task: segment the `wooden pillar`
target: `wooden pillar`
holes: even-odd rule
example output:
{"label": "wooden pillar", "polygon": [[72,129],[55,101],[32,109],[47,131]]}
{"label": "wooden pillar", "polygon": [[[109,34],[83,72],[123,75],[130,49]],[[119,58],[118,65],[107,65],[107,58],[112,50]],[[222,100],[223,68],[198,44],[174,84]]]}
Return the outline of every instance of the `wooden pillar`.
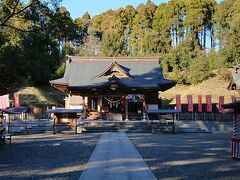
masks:
{"label": "wooden pillar", "polygon": [[83,108],[85,105],[85,96],[83,96],[82,98]]}
{"label": "wooden pillar", "polygon": [[146,120],[146,115],[145,110],[146,112],[146,108],[145,95],[143,98],[143,112],[142,110],[143,114],[143,120]]}
{"label": "wooden pillar", "polygon": [[102,109],[103,111],[102,106],[103,106],[102,103],[103,105],[102,96],[99,96],[99,104],[98,102],[99,106],[98,104],[98,110],[100,113],[100,118],[104,119],[103,118],[103,114]]}
{"label": "wooden pillar", "polygon": [[88,102],[88,97],[85,96],[84,99],[84,103],[87,109],[89,109]]}
{"label": "wooden pillar", "polygon": [[53,118],[53,126],[52,131],[53,129],[53,134],[56,134],[55,123],[56,125],[55,119],[56,117],[54,113]]}
{"label": "wooden pillar", "polygon": [[102,108],[102,96],[99,96],[98,101],[98,111],[101,112]]}
{"label": "wooden pillar", "polygon": [[125,112],[126,118],[125,116],[125,121],[130,119],[127,118],[129,118],[128,113],[128,101],[126,97],[125,98]]}

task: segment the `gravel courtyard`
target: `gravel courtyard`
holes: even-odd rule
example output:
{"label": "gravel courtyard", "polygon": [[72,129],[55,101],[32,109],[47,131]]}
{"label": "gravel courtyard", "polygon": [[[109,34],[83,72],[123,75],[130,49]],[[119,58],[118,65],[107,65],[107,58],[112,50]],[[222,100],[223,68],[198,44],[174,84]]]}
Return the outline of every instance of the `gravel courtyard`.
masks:
{"label": "gravel courtyard", "polygon": [[[240,179],[240,160],[235,160],[230,157],[230,139],[231,135],[226,133],[194,133],[162,134],[130,133],[127,134],[157,178],[160,179],[188,179],[192,180],[199,179]],[[71,133],[54,135],[50,133],[45,134],[38,134],[14,136],[12,146],[5,145],[0,147],[0,179],[74,179],[78,180],[84,167],[91,155],[99,139],[102,134],[81,134],[75,135]]]}
{"label": "gravel courtyard", "polygon": [[5,145],[0,147],[0,179],[68,179],[78,179],[85,165],[90,157],[101,134],[81,134],[75,135],[71,133],[65,134],[58,134],[54,135],[50,133],[48,134],[38,134],[24,135],[14,136],[12,139],[12,146]]}
{"label": "gravel courtyard", "polygon": [[191,180],[200,179],[233,179],[240,180],[240,160],[235,160],[231,158],[230,151],[230,134],[216,133],[185,133],[180,134],[127,134],[154,174],[159,179],[187,179]]}

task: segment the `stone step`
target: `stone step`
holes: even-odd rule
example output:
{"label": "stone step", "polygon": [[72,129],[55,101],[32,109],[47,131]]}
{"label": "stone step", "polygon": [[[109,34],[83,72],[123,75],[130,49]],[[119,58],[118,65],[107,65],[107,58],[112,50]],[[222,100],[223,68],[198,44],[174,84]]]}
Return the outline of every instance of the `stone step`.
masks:
{"label": "stone step", "polygon": [[187,122],[179,121],[178,120],[175,124],[175,126],[176,132],[180,132],[193,133],[199,133],[204,132],[202,133],[207,132],[205,133],[211,132],[207,130],[202,128],[199,128],[196,124]]}
{"label": "stone step", "polygon": [[109,121],[105,122],[98,121],[88,122],[85,124],[80,127],[82,127],[86,130],[82,132],[113,132],[117,131],[126,132],[150,132],[151,129],[148,123],[144,122],[119,122],[114,121],[110,122]]}

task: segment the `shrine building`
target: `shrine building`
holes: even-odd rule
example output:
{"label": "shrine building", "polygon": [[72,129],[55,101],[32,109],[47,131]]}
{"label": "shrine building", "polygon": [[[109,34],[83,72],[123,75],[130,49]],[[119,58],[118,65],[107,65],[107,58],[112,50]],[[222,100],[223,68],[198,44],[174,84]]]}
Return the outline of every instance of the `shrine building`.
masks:
{"label": "shrine building", "polygon": [[70,109],[84,108],[89,112],[87,119],[100,119],[107,120],[110,118],[117,120],[138,120],[145,119],[145,109],[156,109],[161,108],[160,92],[175,86],[176,82],[171,80],[165,79],[163,76],[159,58],[153,57],[129,58],[131,57],[97,57],[91,58],[72,56],[67,56],[66,65],[64,76],[62,78],[50,81],[52,86],[61,91],[68,93],[68,97],[65,98],[65,108]]}

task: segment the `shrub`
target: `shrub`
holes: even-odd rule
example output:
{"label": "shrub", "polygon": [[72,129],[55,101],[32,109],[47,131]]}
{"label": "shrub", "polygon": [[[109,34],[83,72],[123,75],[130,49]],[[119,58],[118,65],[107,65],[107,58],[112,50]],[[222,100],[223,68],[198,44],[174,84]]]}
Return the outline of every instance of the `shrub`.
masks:
{"label": "shrub", "polygon": [[225,67],[218,69],[218,71],[217,72],[219,76],[219,79],[226,81],[229,81],[230,79],[230,72],[227,67]]}
{"label": "shrub", "polygon": [[64,63],[60,64],[61,65],[57,68],[56,72],[56,76],[59,77],[63,77],[65,71],[65,67],[66,65],[67,64]]}
{"label": "shrub", "polygon": [[208,78],[214,74],[210,73],[209,68],[208,62],[203,58],[199,58],[201,59],[195,59],[193,64],[192,62],[189,67],[189,72],[187,78],[187,82],[190,84],[197,84],[203,81],[208,79]]}

